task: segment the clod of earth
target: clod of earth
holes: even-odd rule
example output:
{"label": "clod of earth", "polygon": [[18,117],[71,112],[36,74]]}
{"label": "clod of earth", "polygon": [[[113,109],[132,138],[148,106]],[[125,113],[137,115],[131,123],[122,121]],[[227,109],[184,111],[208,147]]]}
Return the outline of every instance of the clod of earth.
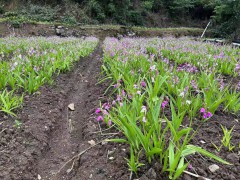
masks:
{"label": "clod of earth", "polygon": [[211,172],[213,173],[220,169],[220,167],[218,165],[214,164],[208,167]]}
{"label": "clod of earth", "polygon": [[76,110],[75,109],[75,107],[74,103],[72,103],[68,105],[68,108],[72,111]]}

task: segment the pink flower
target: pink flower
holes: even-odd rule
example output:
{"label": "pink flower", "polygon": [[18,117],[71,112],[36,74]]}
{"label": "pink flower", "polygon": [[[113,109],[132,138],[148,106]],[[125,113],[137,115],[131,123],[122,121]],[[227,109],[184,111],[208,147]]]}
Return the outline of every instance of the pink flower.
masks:
{"label": "pink flower", "polygon": [[139,86],[135,84],[133,85],[135,89],[139,88],[137,87]]}
{"label": "pink flower", "polygon": [[139,84],[141,84],[141,86],[145,88],[146,87],[146,83],[143,81]]}
{"label": "pink flower", "polygon": [[207,114],[207,118],[209,118],[213,116],[211,112],[208,112]]}
{"label": "pink flower", "polygon": [[163,110],[168,103],[168,101],[163,101],[161,105],[161,107]]}
{"label": "pink flower", "polygon": [[120,101],[122,100],[121,96],[117,95],[117,99],[115,100]]}
{"label": "pink flower", "polygon": [[106,110],[109,110],[110,108],[110,104],[109,103],[105,103],[101,106]]}
{"label": "pink flower", "polygon": [[203,118],[206,119],[208,118],[207,113],[203,113]]}
{"label": "pink flower", "polygon": [[201,108],[200,111],[200,113],[205,113],[205,109],[203,108]]}
{"label": "pink flower", "polygon": [[193,170],[193,166],[190,164],[189,163],[188,168],[189,170]]}
{"label": "pink flower", "polygon": [[115,105],[116,103],[116,101],[114,99],[112,102],[112,105]]}
{"label": "pink flower", "polygon": [[106,110],[104,110],[103,113],[105,115],[109,115],[108,111]]}
{"label": "pink flower", "polygon": [[130,94],[128,94],[128,98],[131,99],[132,99],[132,95]]}
{"label": "pink flower", "polygon": [[122,85],[118,83],[113,85],[114,88],[117,88]]}
{"label": "pink flower", "polygon": [[95,114],[99,114],[101,111],[100,107],[99,109],[98,107],[95,111]]}
{"label": "pink flower", "polygon": [[146,114],[147,111],[146,106],[142,106],[141,111],[141,112]]}
{"label": "pink flower", "polygon": [[112,125],[112,121],[110,120],[108,120],[108,125],[111,126]]}
{"label": "pink flower", "polygon": [[203,118],[206,119],[211,118],[213,116],[211,112],[206,112],[208,113],[204,112],[203,114]]}
{"label": "pink flower", "polygon": [[115,52],[113,50],[110,54],[110,56],[113,56],[111,57],[115,56]]}
{"label": "pink flower", "polygon": [[103,116],[98,116],[97,119],[98,122],[103,121]]}
{"label": "pink flower", "polygon": [[240,63],[236,64],[235,70],[237,71],[240,70]]}
{"label": "pink flower", "polygon": [[156,69],[156,65],[154,65],[150,67],[150,70],[153,71]]}
{"label": "pink flower", "polygon": [[125,96],[126,94],[124,90],[122,90],[122,96]]}

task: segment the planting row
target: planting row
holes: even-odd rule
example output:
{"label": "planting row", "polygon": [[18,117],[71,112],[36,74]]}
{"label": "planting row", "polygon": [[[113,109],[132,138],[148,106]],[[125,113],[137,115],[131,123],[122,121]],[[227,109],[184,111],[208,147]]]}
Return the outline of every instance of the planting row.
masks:
{"label": "planting row", "polygon": [[84,57],[89,55],[94,50],[98,43],[98,39],[93,37],[85,38],[87,39],[67,38],[59,38],[55,37],[47,38],[39,37],[41,38],[10,38],[0,39],[1,54],[0,57],[0,110],[6,113],[14,115],[12,111],[20,106],[22,102],[24,93],[33,93],[38,90],[39,87],[45,83],[51,84],[53,81],[52,76],[61,72],[68,71],[76,60],[77,62],[80,57]]}
{"label": "planting row", "polygon": [[[103,69],[107,76],[106,79],[112,79],[115,94],[114,99],[101,105],[96,111],[98,121],[103,121],[110,126],[113,125],[123,133],[126,138],[111,140],[113,141],[129,143],[131,151],[128,163],[130,170],[136,173],[139,167],[143,165],[139,160],[140,155],[143,153],[150,164],[153,159],[158,159],[162,165],[162,172],[169,172],[169,179],[175,179],[179,177],[189,164],[186,158],[189,155],[197,152],[219,161],[225,164],[229,163],[199,147],[190,144],[190,142],[196,132],[196,128],[192,129],[192,123],[200,125],[211,118],[216,111],[220,110],[238,114],[240,109],[240,94],[238,85],[224,84],[223,79],[224,75],[238,76],[239,66],[239,50],[225,46],[221,47],[209,44],[198,42],[185,38],[180,39],[168,38],[160,39],[156,38],[152,39],[131,39],[127,38],[120,40],[113,38],[107,38],[104,43],[104,62]],[[232,147],[230,141],[226,146]]]}

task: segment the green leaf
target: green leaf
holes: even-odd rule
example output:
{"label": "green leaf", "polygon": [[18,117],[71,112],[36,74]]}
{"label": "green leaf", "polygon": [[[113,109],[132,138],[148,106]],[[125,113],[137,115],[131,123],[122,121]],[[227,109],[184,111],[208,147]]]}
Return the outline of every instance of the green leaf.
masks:
{"label": "green leaf", "polygon": [[180,160],[180,161],[177,168],[178,169],[182,168],[184,165],[184,158],[183,156]]}
{"label": "green leaf", "polygon": [[224,164],[231,165],[233,164],[230,164],[230,163],[215,155],[205,150],[200,147],[199,147],[192,145],[187,145],[187,148],[192,150],[196,150],[195,151],[200,153],[211,158],[216,160]]}
{"label": "green leaf", "polygon": [[175,173],[173,178],[174,180],[178,178],[183,172],[187,167],[188,165],[188,163],[186,164],[179,169],[177,169]]}
{"label": "green leaf", "polygon": [[170,142],[169,147],[169,162],[170,170],[174,162],[174,147],[172,142]]}
{"label": "green leaf", "polygon": [[187,148],[183,150],[181,154],[181,156],[185,157],[192,154],[196,154],[194,153],[197,151]]}
{"label": "green leaf", "polygon": [[124,139],[108,139],[105,141],[109,142],[113,142],[124,143],[128,143],[128,141]]}
{"label": "green leaf", "polygon": [[162,149],[154,147],[155,148],[150,149],[152,150],[147,153],[149,157],[150,156],[151,156],[155,154],[158,154],[162,152]]}

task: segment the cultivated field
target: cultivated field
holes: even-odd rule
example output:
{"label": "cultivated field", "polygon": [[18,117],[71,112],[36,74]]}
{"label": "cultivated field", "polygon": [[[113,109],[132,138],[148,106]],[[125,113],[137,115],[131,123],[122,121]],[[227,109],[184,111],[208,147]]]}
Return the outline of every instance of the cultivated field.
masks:
{"label": "cultivated field", "polygon": [[240,93],[240,49],[229,46],[206,43],[188,38],[124,38],[120,39],[107,37],[102,43],[95,37],[81,38],[35,38],[8,38],[0,39],[0,133],[1,139],[0,150],[2,154],[0,158],[0,178],[5,179],[110,179],[155,179],[222,179],[227,180],[240,178],[240,163],[239,159],[240,143],[239,139]]}

